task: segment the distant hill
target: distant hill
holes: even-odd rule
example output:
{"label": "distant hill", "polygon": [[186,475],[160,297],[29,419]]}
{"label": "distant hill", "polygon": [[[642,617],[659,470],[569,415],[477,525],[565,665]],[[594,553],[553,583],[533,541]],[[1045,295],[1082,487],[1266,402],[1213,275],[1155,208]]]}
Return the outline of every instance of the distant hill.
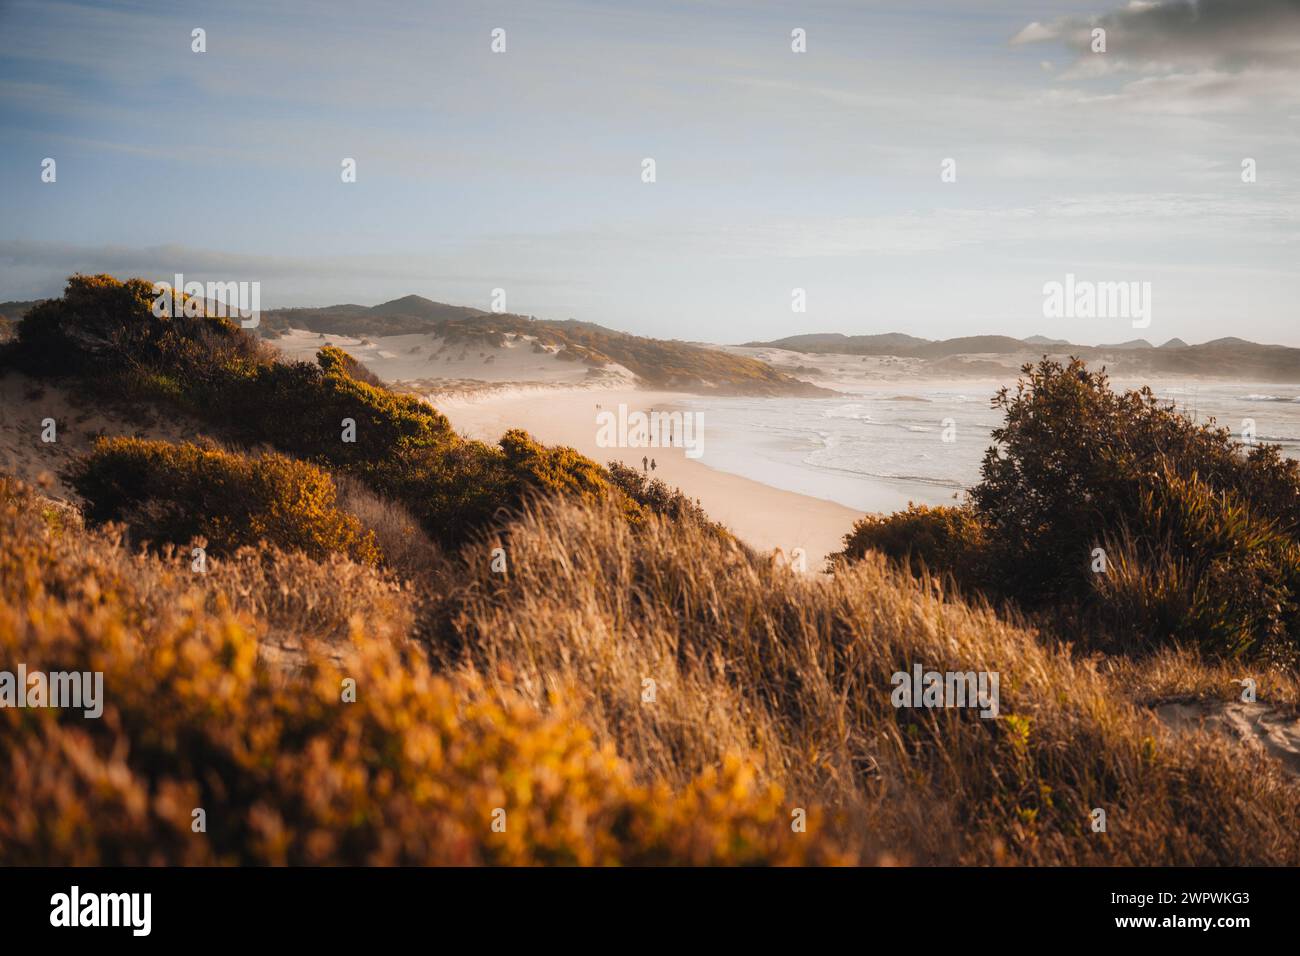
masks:
{"label": "distant hill", "polygon": [[825,353],[879,355],[887,354],[891,355],[910,354],[910,349],[923,345],[930,344],[930,340],[901,333],[891,333],[872,335],[846,336],[840,333],[815,333],[793,336],[770,342],[749,342],[744,344],[749,347],[773,347],[813,353]]}
{"label": "distant hill", "polygon": [[994,335],[974,336],[935,341],[900,333],[851,336],[835,333],[824,333],[792,336],[773,341],[744,343],[744,347],[760,347],[779,348],[810,353],[913,357],[936,359],[958,354],[987,353],[999,354],[1020,351],[1027,347],[1024,341],[1005,336]]}
{"label": "distant hill", "polygon": [[744,347],[784,349],[811,353],[886,356],[926,359],[945,369],[991,372],[996,366],[987,361],[952,363],[957,356],[1003,356],[1004,365],[1011,368],[1044,354],[1075,356],[1105,365],[1118,375],[1177,374],[1214,376],[1276,382],[1300,382],[1300,349],[1251,342],[1237,337],[1225,337],[1194,346],[1174,337],[1157,348],[1146,338],[1096,346],[1079,345],[1038,335],[1025,339],[996,335],[972,336],[933,341],[901,333],[848,336],[838,333],[813,333],[764,342],[750,342]]}
{"label": "distant hill", "polygon": [[1063,339],[1052,339],[1039,335],[1023,339],[1002,335],[979,335],[940,340],[930,340],[901,333],[848,336],[838,333],[816,333],[792,336],[772,341],[744,343],[744,347],[766,347],[825,354],[888,355],[903,357],[940,358],[962,354],[1011,354],[1039,348],[1058,350],[1112,350],[1153,349],[1153,345],[1144,339],[1092,347],[1075,345]]}
{"label": "distant hill", "polygon": [[0,318],[16,321],[22,318],[29,309],[44,300],[15,300],[0,302]]}
{"label": "distant hill", "polygon": [[749,395],[808,395],[829,394],[826,390],[775,369],[761,361],[694,344],[635,336],[588,322],[544,320],[517,314],[489,312],[474,308],[441,303],[416,295],[409,295],[370,307],[353,304],[262,311],[261,329],[264,335],[274,338],[291,328],[329,334],[376,337],[410,334],[431,334],[456,344],[503,346],[507,333],[534,337],[541,345],[558,347],[565,356],[592,364],[614,362],[623,365],[648,387]]}
{"label": "distant hill", "polygon": [[963,354],[1006,354],[1023,350],[1026,346],[1022,340],[1000,335],[982,335],[961,337],[928,343],[914,348],[910,354],[917,357],[934,359]]}

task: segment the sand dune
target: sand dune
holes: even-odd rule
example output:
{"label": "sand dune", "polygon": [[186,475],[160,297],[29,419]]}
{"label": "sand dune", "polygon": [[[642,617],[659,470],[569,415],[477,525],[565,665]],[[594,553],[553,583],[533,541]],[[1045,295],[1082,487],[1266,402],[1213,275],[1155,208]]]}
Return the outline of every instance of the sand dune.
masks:
{"label": "sand dune", "polygon": [[632,387],[636,378],[626,367],[613,363],[596,366],[562,356],[557,347],[542,345],[529,336],[504,333],[502,347],[487,343],[451,342],[432,334],[410,334],[369,338],[310,332],[298,328],[273,341],[288,358],[313,362],[317,351],[327,344],[341,348],[388,382],[420,384],[427,390],[456,390],[458,383],[530,383],[537,386],[569,386]]}
{"label": "sand dune", "polygon": [[505,346],[450,344],[432,335],[414,334],[368,339],[295,330],[274,341],[290,359],[311,360],[326,343],[343,349],[384,380],[424,396],[450,419],[457,430],[469,437],[494,443],[510,428],[524,428],[544,443],[567,445],[603,464],[615,460],[641,469],[643,456],[655,458],[654,475],[699,501],[707,513],[751,545],[765,551],[780,548],[785,555],[802,548],[809,571],[821,571],[827,554],[837,550],[859,513],[840,504],[773,488],[746,478],[713,470],[701,461],[688,459],[681,448],[645,449],[602,448],[597,444],[596,407],[615,408],[622,402],[632,409],[666,408],[688,396],[678,393],[635,389],[635,377],[621,365],[595,367],[563,359],[525,336],[510,337]]}
{"label": "sand dune", "polygon": [[[119,415],[113,410],[80,398],[68,390],[10,372],[0,376],[0,470],[41,487],[44,493],[59,500],[72,502],[76,497],[60,478],[61,471],[76,458],[89,452],[99,437],[141,437],[175,442],[193,440],[202,433],[199,424],[171,411],[165,414],[142,414],[138,409],[129,415]],[[43,441],[43,421],[49,418],[55,419],[54,441]]]}
{"label": "sand dune", "polygon": [[1294,714],[1260,701],[1250,702],[1191,699],[1161,703],[1154,708],[1161,721],[1177,733],[1207,732],[1223,735],[1246,746],[1258,749],[1278,760],[1290,775],[1300,777],[1300,721]]}

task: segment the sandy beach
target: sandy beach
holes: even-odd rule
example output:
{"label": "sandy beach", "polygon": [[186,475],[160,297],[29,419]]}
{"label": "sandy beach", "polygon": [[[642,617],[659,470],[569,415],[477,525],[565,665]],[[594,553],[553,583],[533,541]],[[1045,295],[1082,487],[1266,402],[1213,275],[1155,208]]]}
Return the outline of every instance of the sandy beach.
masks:
{"label": "sandy beach", "polygon": [[[596,419],[597,407],[612,410],[625,403],[629,411],[674,410],[694,397],[683,393],[635,389],[629,370],[613,363],[596,369],[560,359],[554,348],[544,348],[526,336],[509,336],[501,346],[450,344],[430,334],[365,338],[292,331],[275,342],[288,358],[312,360],[320,347],[327,344],[342,347],[382,378],[418,393],[428,390],[427,398],[467,437],[495,443],[510,428],[523,428],[544,443],[570,446],[598,462],[620,461],[641,469],[643,454],[656,460],[653,475],[699,501],[708,514],[760,551],[781,548],[785,554],[803,548],[809,571],[821,570],[828,553],[835,552],[861,512],[836,502],[779,488],[709,466],[707,448],[701,459],[690,459],[682,448],[635,449],[599,446]],[[881,510],[903,505],[882,499]]]}
{"label": "sandy beach", "polygon": [[679,393],[635,390],[554,390],[543,393],[506,394],[474,399],[434,400],[437,406],[463,435],[494,442],[509,428],[524,428],[544,443],[568,445],[599,462],[620,461],[640,469],[643,454],[653,457],[657,466],[653,475],[699,501],[707,513],[754,547],[767,551],[780,547],[787,555],[797,548],[805,549],[808,571],[822,569],[826,555],[839,549],[841,540],[861,513],[837,503],[767,486],[744,477],[718,471],[705,464],[708,450],[700,461],[687,458],[682,448],[602,448],[597,444],[596,405],[612,410],[624,402],[630,411],[673,408],[686,397]]}

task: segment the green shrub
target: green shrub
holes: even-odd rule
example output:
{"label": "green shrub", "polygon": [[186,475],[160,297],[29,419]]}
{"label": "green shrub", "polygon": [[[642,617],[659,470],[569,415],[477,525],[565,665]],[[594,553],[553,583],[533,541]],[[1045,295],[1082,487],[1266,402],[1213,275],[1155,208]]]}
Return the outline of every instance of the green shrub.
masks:
{"label": "green shrub", "polygon": [[[320,366],[307,363],[272,363],[259,369],[246,380],[231,382],[207,404],[207,415],[218,415],[230,430],[249,442],[269,442],[281,450],[319,462],[342,466],[356,465],[414,448],[441,446],[458,440],[445,416],[413,395],[401,395],[351,378],[338,350],[328,346],[319,353]],[[355,424],[354,441],[343,441],[345,418]]]}
{"label": "green shrub", "polygon": [[[152,309],[155,298],[152,283],[136,278],[121,282],[109,275],[72,275],[61,298],[43,301],[28,311],[19,326],[15,360],[19,367],[34,374],[55,376],[82,375],[97,378],[108,376],[129,382],[163,373],[185,382],[188,388],[198,390],[216,378],[270,362],[274,350],[224,318],[205,316],[155,316]],[[188,301],[184,294],[178,296],[180,304]]]}
{"label": "green shrub", "polygon": [[951,574],[964,587],[979,588],[986,583],[988,576],[984,563],[987,545],[982,524],[969,507],[930,507],[909,502],[907,510],[887,515],[868,515],[854,523],[852,531],[844,536],[844,549],[831,557],[832,567],[859,560],[869,551],[878,551],[917,574],[925,572]]}
{"label": "green shrub", "polygon": [[[1300,526],[1300,473],[1295,462],[1281,459],[1275,447],[1259,446],[1244,451],[1225,428],[1195,423],[1155,397],[1149,388],[1121,393],[1111,390],[1104,371],[1092,372],[1078,359],[1066,365],[1044,359],[1037,367],[1027,366],[1014,394],[1003,388],[993,401],[1006,417],[983,461],[981,481],[970,493],[977,514],[986,525],[1006,590],[1026,602],[1056,601],[1063,593],[1077,595],[1089,588],[1090,554],[1103,536],[1125,526],[1139,538],[1155,533],[1143,508],[1144,496],[1176,476],[1196,479],[1213,493],[1228,493],[1259,508],[1257,514],[1290,535]],[[1186,543],[1191,548],[1217,547],[1213,535]]]}
{"label": "green shrub", "polygon": [[[137,278],[122,283],[110,276],[73,276],[63,297],[34,307],[21,326],[16,361],[35,375],[77,375],[101,396],[111,400],[138,398],[174,403],[208,423],[223,438],[249,445],[269,444],[281,452],[358,477],[382,495],[399,501],[418,517],[426,533],[441,544],[454,548],[536,494],[560,494],[587,501],[618,493],[603,468],[571,449],[543,447],[522,431],[510,432],[497,447],[457,436],[446,417],[416,396],[394,393],[345,352],[328,346],[318,351],[317,363],[278,361],[275,349],[223,318],[154,316],[152,284]],[[132,515],[155,533],[162,529],[136,506]],[[625,514],[637,520],[642,509],[626,498]],[[344,420],[352,420],[355,441],[344,441]],[[169,525],[189,529],[180,518],[168,518]]]}
{"label": "green shrub", "polygon": [[675,522],[691,522],[709,528],[719,535],[731,539],[730,533],[709,518],[697,499],[690,499],[678,489],[671,488],[659,479],[652,479],[634,468],[612,460],[607,465],[610,482],[629,498],[648,511]]}
{"label": "green shrub", "polygon": [[375,563],[379,556],[371,535],[363,534],[358,520],[338,509],[335,485],[328,474],[309,464],[274,453],[254,457],[185,444],[119,438],[100,440],[93,453],[72,466],[70,480],[85,501],[87,517],[95,521],[125,521],[138,539],[186,544],[196,537],[206,538],[211,554],[228,554],[242,546],[265,542],[318,557],[336,551],[367,563]]}
{"label": "green shrub", "polygon": [[[983,460],[982,477],[963,508],[909,508],[908,512],[858,521],[837,560],[851,561],[874,549],[917,570],[920,565],[952,573],[961,584],[1049,620],[1059,635],[1133,647],[1185,641],[1226,656],[1258,651],[1287,660],[1295,657],[1300,634],[1300,466],[1271,445],[1241,446],[1225,428],[1194,422],[1147,389],[1113,392],[1104,371],[1090,371],[1080,359],[1063,364],[1045,359],[1036,366],[1026,366],[1014,392],[1004,387],[992,401],[1006,416]],[[1098,547],[1110,568],[1098,571]]]}
{"label": "green shrub", "polygon": [[1090,582],[1098,601],[1090,604],[1089,612],[1104,621],[1104,633],[1127,646],[1155,645],[1168,642],[1195,643],[1214,652],[1237,655],[1257,646],[1270,652],[1280,650],[1296,632],[1296,596],[1300,591],[1300,550],[1294,541],[1279,532],[1275,522],[1257,519],[1235,492],[1216,491],[1196,476],[1187,479],[1164,471],[1160,480],[1141,492],[1139,507],[1144,534],[1136,535],[1127,527],[1103,540],[1107,569],[1091,575]]}

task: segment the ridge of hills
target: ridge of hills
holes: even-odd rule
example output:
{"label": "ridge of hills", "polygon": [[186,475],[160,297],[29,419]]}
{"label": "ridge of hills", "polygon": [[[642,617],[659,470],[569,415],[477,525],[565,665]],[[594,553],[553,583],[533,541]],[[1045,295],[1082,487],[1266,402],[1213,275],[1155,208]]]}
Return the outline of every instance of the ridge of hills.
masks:
{"label": "ridge of hills", "polygon": [[1264,381],[1300,382],[1300,348],[1256,343],[1232,335],[1193,345],[1174,337],[1158,346],[1145,339],[1093,346],[1079,345],[1039,335],[1021,339],[1000,335],[980,335],[938,340],[929,340],[902,333],[847,335],[840,333],[811,333],[773,340],[746,342],[739,348],[769,348],[817,354],[835,354],[913,358],[936,361],[963,356],[1007,356],[1027,360],[1045,355],[1072,356],[1089,361],[1105,361],[1112,369],[1128,374],[1180,374],[1246,378]]}
{"label": "ridge of hills", "polygon": [[437,302],[417,295],[409,295],[370,307],[346,304],[314,308],[263,310],[261,332],[274,338],[292,329],[356,336],[392,336],[418,333],[435,335],[451,344],[504,347],[507,334],[532,338],[540,345],[558,350],[560,357],[593,365],[615,363],[626,367],[647,387],[749,395],[829,395],[825,390],[778,370],[761,361],[686,342],[643,337],[576,320],[545,320],[520,314],[494,312]]}

